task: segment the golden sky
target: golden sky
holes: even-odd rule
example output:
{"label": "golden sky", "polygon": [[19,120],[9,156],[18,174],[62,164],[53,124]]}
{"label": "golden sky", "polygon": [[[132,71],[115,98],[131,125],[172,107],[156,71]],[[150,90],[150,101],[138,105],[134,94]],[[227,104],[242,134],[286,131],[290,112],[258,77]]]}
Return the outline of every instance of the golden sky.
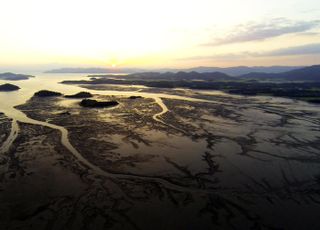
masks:
{"label": "golden sky", "polygon": [[320,63],[320,0],[226,0],[220,1],[212,0],[65,0],[0,0],[0,13],[0,66],[94,66],[107,67],[111,66],[142,67],[191,67],[195,66],[276,65],[308,65]]}

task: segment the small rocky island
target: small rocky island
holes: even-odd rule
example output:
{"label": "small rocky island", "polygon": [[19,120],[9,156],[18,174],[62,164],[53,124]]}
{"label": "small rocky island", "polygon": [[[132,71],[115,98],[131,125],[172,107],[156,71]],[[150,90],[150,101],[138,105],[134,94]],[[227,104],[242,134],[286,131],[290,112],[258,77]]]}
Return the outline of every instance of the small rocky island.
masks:
{"label": "small rocky island", "polygon": [[90,98],[94,96],[90,93],[88,92],[81,92],[71,95],[65,95],[66,98]]}
{"label": "small rocky island", "polygon": [[84,107],[99,108],[111,107],[115,106],[119,104],[117,101],[100,101],[89,99],[83,99],[80,103],[80,105]]}
{"label": "small rocky island", "polygon": [[5,72],[7,73],[1,73],[0,75],[0,79],[3,80],[8,80],[15,81],[22,80],[26,80],[35,76],[22,74],[17,74],[9,72]]}
{"label": "small rocky island", "polygon": [[34,96],[39,97],[52,97],[59,96],[63,95],[61,93],[47,90],[41,90],[37,92],[34,94]]}
{"label": "small rocky island", "polygon": [[7,83],[9,84],[4,84],[0,85],[0,91],[4,91],[6,92],[11,91],[15,91],[20,89],[21,88],[15,85],[11,84]]}

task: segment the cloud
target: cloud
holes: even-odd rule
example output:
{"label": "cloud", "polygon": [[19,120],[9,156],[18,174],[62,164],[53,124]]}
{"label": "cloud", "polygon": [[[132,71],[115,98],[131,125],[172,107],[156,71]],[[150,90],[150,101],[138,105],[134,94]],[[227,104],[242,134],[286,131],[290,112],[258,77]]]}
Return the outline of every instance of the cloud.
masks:
{"label": "cloud", "polygon": [[202,45],[209,46],[215,46],[229,44],[264,40],[270,38],[277,37],[282,35],[289,34],[300,33],[309,31],[314,28],[320,25],[320,20],[306,21],[291,21],[284,18],[276,18],[264,23],[251,23],[239,25],[234,28],[231,33],[222,38],[217,38],[210,42]]}
{"label": "cloud", "polygon": [[254,54],[252,53],[246,52],[242,52],[240,53],[231,53],[211,55],[203,56],[196,56],[186,57],[175,59],[179,61],[198,60],[231,60],[238,59],[246,57],[251,56]]}
{"label": "cloud", "polygon": [[204,56],[195,56],[177,59],[181,61],[186,60],[237,60],[247,58],[271,57],[288,56],[310,55],[320,55],[320,43],[313,43],[315,44],[310,44],[298,46],[283,48],[278,49],[270,51],[255,52],[251,52],[229,53]]}
{"label": "cloud", "polygon": [[285,48],[274,50],[269,52],[261,53],[260,56],[284,56],[303,55],[309,55],[320,54],[320,43],[316,43],[314,44],[310,44],[299,46],[297,46]]}

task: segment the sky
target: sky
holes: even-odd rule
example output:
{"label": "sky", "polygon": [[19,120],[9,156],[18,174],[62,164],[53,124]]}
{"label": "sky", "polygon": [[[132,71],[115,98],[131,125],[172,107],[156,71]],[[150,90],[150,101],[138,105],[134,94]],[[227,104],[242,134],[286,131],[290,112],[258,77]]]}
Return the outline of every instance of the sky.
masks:
{"label": "sky", "polygon": [[292,65],[307,65],[320,64],[320,0],[165,0],[4,0],[0,0],[0,69],[17,67],[40,68],[67,67],[136,67],[143,68],[176,67],[180,68],[200,66],[219,66],[223,67],[245,65],[249,66]]}

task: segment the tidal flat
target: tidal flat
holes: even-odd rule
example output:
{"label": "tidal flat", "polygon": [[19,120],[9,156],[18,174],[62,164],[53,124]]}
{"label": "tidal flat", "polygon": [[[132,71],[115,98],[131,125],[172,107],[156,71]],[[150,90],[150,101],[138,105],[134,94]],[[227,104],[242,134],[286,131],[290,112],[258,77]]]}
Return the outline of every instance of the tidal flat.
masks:
{"label": "tidal flat", "polygon": [[[318,214],[320,210],[320,107],[301,102],[273,97],[245,97],[210,91],[153,89],[149,88],[139,88],[130,92],[113,90],[111,85],[106,86],[107,92],[100,84],[98,89],[81,89],[93,93],[93,100],[116,101],[120,104],[109,108],[86,108],[79,105],[81,100],[60,96],[49,98],[34,97],[14,108],[27,115],[29,122],[17,121],[18,131],[7,151],[1,151],[0,192],[0,222],[4,229],[319,229]],[[10,136],[11,120],[0,113],[1,145]]]}

